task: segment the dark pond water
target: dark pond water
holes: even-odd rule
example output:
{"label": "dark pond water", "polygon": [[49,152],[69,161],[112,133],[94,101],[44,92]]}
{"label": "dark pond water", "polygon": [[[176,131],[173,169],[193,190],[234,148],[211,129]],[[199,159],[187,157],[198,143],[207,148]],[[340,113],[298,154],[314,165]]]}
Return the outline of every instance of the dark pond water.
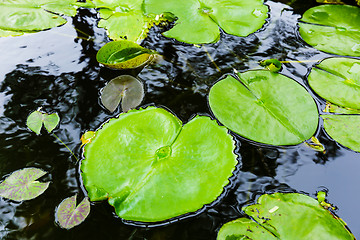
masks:
{"label": "dark pond water", "polygon": [[[46,31],[20,37],[0,39],[0,177],[19,169],[32,166],[42,168],[50,173],[43,179],[51,181],[49,189],[36,199],[19,203],[0,198],[0,239],[7,239],[181,239],[215,239],[220,226],[226,222],[242,216],[241,207],[255,199],[259,194],[277,191],[294,191],[306,193],[314,197],[318,190],[328,190],[328,201],[338,207],[336,213],[347,222],[355,236],[360,237],[360,211],[358,204],[360,197],[360,155],[337,144],[326,135],[320,125],[316,135],[326,148],[326,154],[317,152],[303,145],[284,148],[260,146],[236,136],[240,164],[239,169],[225,195],[214,206],[206,208],[199,215],[173,222],[165,226],[149,228],[127,225],[114,215],[114,211],[106,202],[93,204],[90,215],[83,224],[71,230],[63,230],[56,225],[54,217],[55,208],[63,199],[76,193],[83,198],[84,193],[80,186],[78,164],[64,146],[51,135],[44,133],[39,137],[28,130],[25,123],[28,114],[40,107],[49,112],[56,111],[61,116],[61,125],[54,131],[77,155],[81,157],[80,136],[87,130],[93,130],[109,118],[120,114],[119,110],[110,115],[99,103],[99,92],[109,80],[121,73],[103,68],[95,60],[96,51],[108,41],[105,31],[96,27],[97,16],[94,10],[80,9],[79,14],[63,26]],[[146,94],[142,105],[154,104],[168,108],[185,123],[195,114],[211,114],[207,104],[207,94],[211,85],[224,74],[232,72],[235,67],[239,72],[258,67],[258,61],[270,58],[293,62],[284,64],[281,73],[292,78],[307,88],[306,77],[311,67],[316,61],[330,56],[309,46],[300,39],[297,33],[297,20],[305,10],[317,4],[310,1],[293,1],[292,6],[276,1],[266,1],[271,10],[269,19],[263,29],[245,38],[236,37],[223,34],[219,42],[201,47],[183,44],[161,37],[159,28],[153,29],[143,45],[164,55],[164,60],[142,70],[138,76],[145,82]],[[325,102],[310,91],[322,110]]]}

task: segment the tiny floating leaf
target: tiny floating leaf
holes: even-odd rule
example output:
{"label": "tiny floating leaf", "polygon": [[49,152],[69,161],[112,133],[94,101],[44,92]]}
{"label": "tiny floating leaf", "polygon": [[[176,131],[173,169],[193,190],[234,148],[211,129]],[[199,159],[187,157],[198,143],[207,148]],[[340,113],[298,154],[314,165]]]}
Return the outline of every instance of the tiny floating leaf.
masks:
{"label": "tiny floating leaf", "polygon": [[84,198],[80,204],[76,207],[76,196],[78,195],[74,195],[74,196],[64,199],[59,205],[56,210],[56,220],[59,225],[63,228],[68,229],[70,229],[80,224],[85,220],[88,215],[90,211],[90,203],[87,197]]}
{"label": "tiny floating leaf", "polygon": [[35,198],[43,193],[48,187],[50,182],[43,183],[36,180],[46,174],[46,172],[40,169],[36,168],[23,168],[25,169],[18,170],[14,172],[3,181],[0,185],[0,196],[11,200],[18,201],[29,200]]}
{"label": "tiny floating leaf", "polygon": [[134,77],[127,75],[122,75],[111,80],[104,88],[101,95],[101,102],[110,112],[114,112],[121,100],[121,107],[123,112],[126,112],[131,109],[136,107],[140,104],[144,97],[144,88],[143,83]]}
{"label": "tiny floating leaf", "polygon": [[96,56],[97,61],[107,67],[115,69],[132,69],[144,66],[152,60],[153,56],[156,52],[142,47],[136,43],[130,41],[124,40],[119,41],[113,41],[106,44],[99,50]]}
{"label": "tiny floating leaf", "polygon": [[265,68],[272,72],[277,72],[281,70],[281,62],[277,59],[266,59],[268,60],[264,60],[260,62],[260,66],[267,67]]}
{"label": "tiny floating leaf", "polygon": [[341,219],[333,215],[328,209],[328,203],[325,202],[324,196],[320,196],[321,204],[314,199],[303,194],[293,193],[275,193],[270,195],[264,194],[258,199],[256,204],[244,207],[241,209],[254,220],[243,218],[238,219],[225,224],[220,230],[218,235],[217,240],[239,239],[257,239],[255,240],[272,239],[290,240],[297,239],[310,239],[325,240],[332,239],[355,240],[354,236],[347,230],[346,225]]}
{"label": "tiny floating leaf", "polygon": [[57,126],[60,120],[60,119],[57,113],[47,114],[48,113],[43,113],[39,111],[34,111],[29,115],[27,119],[27,123],[26,123],[29,129],[33,131],[37,134],[41,134],[40,133],[43,123],[46,130],[50,133]]}
{"label": "tiny floating leaf", "polygon": [[92,141],[90,140],[93,139],[95,136],[96,135],[94,131],[88,131],[86,132],[82,135],[80,141],[81,139],[82,144],[80,145],[82,146]]}

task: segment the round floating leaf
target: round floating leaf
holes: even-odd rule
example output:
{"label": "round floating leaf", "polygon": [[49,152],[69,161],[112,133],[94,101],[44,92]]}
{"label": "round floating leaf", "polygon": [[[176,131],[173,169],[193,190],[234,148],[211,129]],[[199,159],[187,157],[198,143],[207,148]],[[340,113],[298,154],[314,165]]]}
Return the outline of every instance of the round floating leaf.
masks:
{"label": "round floating leaf", "polygon": [[344,146],[349,148],[355,151],[360,152],[360,135],[359,131],[360,127],[360,115],[324,115],[320,116],[324,119],[324,127],[326,131],[334,140],[338,142]]}
{"label": "round floating leaf", "polygon": [[239,219],[224,225],[219,231],[218,240],[233,239],[256,239],[260,240],[267,239],[279,239],[283,240],[304,239],[311,239],[324,240],[333,239],[352,240],[356,238],[346,229],[345,224],[342,220],[331,214],[328,210],[323,208],[316,200],[306,195],[295,193],[275,193],[270,195],[265,194],[258,199],[257,204],[251,205],[243,208],[243,211],[254,220],[253,224],[247,219]]}
{"label": "round floating leaf", "polygon": [[34,131],[36,134],[40,134],[41,129],[42,125],[42,123],[49,133],[57,126],[60,120],[59,115],[58,117],[57,113],[49,114],[43,113],[39,111],[34,111],[28,116],[27,121],[27,126],[28,126],[30,130]]}
{"label": "round floating leaf", "polygon": [[143,66],[149,62],[152,58],[155,53],[154,51],[144,48],[133,42],[124,40],[120,41],[116,41],[110,42],[104,45],[98,52],[96,56],[97,61],[110,68],[117,69],[130,69],[137,68]]}
{"label": "round floating leaf", "polygon": [[177,39],[179,41],[190,43],[209,43],[217,41],[220,36],[219,26],[227,33],[239,36],[246,36],[260,29],[265,22],[268,10],[267,6],[263,5],[263,0],[206,0],[202,1],[194,0],[183,0],[180,5],[178,0],[170,0],[166,1],[160,0],[144,0],[144,10],[146,14],[160,14],[169,12],[175,15],[178,19],[175,23],[175,27],[164,33],[164,36]]}
{"label": "round floating leaf", "polygon": [[[63,14],[69,16],[75,16],[77,7],[80,6],[92,6],[87,3],[79,3],[75,0],[43,0],[39,1],[19,0],[4,0],[0,2],[0,31],[16,31],[14,32],[7,32],[10,36],[18,35],[24,32],[31,32],[48,29],[65,24],[66,20],[62,17],[53,13]],[[2,37],[6,34],[0,33]],[[21,32],[18,34],[15,32]]]}
{"label": "round floating leaf", "polygon": [[76,207],[76,195],[73,196],[65,199],[59,204],[59,205],[56,210],[56,220],[59,225],[63,228],[68,229],[72,228],[80,224],[85,220],[88,215],[90,211],[90,204],[89,199],[85,197],[80,204]]}
{"label": "round floating leaf", "polygon": [[237,163],[234,152],[234,141],[225,128],[220,126],[213,120],[204,116],[198,116],[183,126],[180,120],[170,113],[162,108],[149,107],[145,109],[133,110],[125,113],[103,125],[97,132],[96,136],[90,143],[85,146],[84,154],[85,158],[81,161],[82,179],[91,201],[95,201],[108,199],[109,203],[114,206],[117,214],[122,218],[128,220],[146,222],[154,222],[161,221],[199,210],[206,204],[213,202],[222,192]]}
{"label": "round floating leaf", "polygon": [[341,5],[323,5],[314,7],[306,11],[300,20],[304,23],[299,23],[300,27],[299,30],[300,34],[304,41],[322,51],[340,55],[356,56],[360,56],[360,8],[355,6]]}
{"label": "round floating leaf", "polygon": [[122,99],[121,105],[123,113],[131,109],[136,107],[140,104],[143,99],[144,95],[144,88],[143,83],[134,77],[128,75],[124,75],[113,79],[105,86],[102,92],[101,97],[101,102],[110,112],[114,112]]}
{"label": "round floating leaf", "polygon": [[11,200],[18,201],[29,200],[35,198],[43,193],[48,187],[50,182],[43,183],[36,180],[46,174],[46,172],[40,169],[34,168],[25,168],[14,172],[3,181],[0,185],[0,196]]}
{"label": "round floating leaf", "polygon": [[360,60],[348,58],[329,58],[322,61],[322,62],[312,69],[308,77],[310,87],[321,97],[337,105],[344,107],[355,109],[360,109]]}
{"label": "round floating leaf", "polygon": [[292,145],[300,143],[310,138],[316,131],[319,117],[317,107],[313,99],[307,91],[300,85],[293,80],[283,75],[264,70],[258,71],[248,71],[243,73],[239,73],[240,81],[230,76],[216,83],[211,89],[209,95],[209,105],[216,118],[228,128],[242,136],[257,142],[274,145]]}

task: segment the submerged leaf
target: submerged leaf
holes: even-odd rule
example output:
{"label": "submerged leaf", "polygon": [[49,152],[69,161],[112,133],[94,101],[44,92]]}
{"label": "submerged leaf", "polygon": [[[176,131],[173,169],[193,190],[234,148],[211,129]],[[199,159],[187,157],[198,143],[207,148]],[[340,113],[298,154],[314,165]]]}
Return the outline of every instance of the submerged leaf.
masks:
{"label": "submerged leaf", "polygon": [[296,239],[309,239],[326,240],[330,239],[355,240],[354,236],[345,228],[345,223],[319,204],[319,202],[308,196],[296,193],[275,193],[270,195],[264,194],[258,199],[258,203],[249,206],[243,207],[243,211],[254,220],[241,218],[226,224],[220,229],[217,240],[237,239],[252,239],[256,240],[271,239],[291,240]]}
{"label": "submerged leaf", "polygon": [[173,14],[178,18],[173,28],[162,34],[167,37],[174,38],[179,41],[196,44],[216,42],[220,36],[219,26],[227,33],[239,36],[247,36],[261,28],[267,17],[268,8],[263,4],[263,0],[205,0],[201,1],[195,0],[183,0],[180,5],[178,0],[167,0],[166,2],[162,0],[144,0],[144,10],[146,14],[160,14],[169,12]]}
{"label": "submerged leaf", "polygon": [[101,102],[110,112],[114,112],[121,100],[122,111],[126,112],[131,109],[136,107],[140,104],[143,99],[144,95],[144,90],[143,83],[137,79],[129,75],[123,75],[118,77],[111,80],[104,88],[101,95]]}
{"label": "submerged leaf", "polygon": [[330,102],[345,108],[360,109],[360,60],[349,58],[329,58],[322,61],[322,62],[312,69],[308,77],[308,81],[311,88],[320,96]]}
{"label": "submerged leaf", "polygon": [[354,56],[360,56],[360,8],[355,6],[341,5],[322,5],[311,8],[305,12],[303,16],[300,20],[301,21],[299,30],[300,34],[304,41],[318,49],[325,52],[341,55]]}
{"label": "submerged leaf", "polygon": [[319,118],[317,107],[314,100],[308,92],[300,85],[293,80],[283,75],[264,70],[250,71],[238,74],[240,81],[230,76],[218,82],[210,89],[209,98],[209,105],[216,118],[229,129],[242,136],[257,142],[274,145],[293,145],[298,144],[312,137],[317,128]]}
{"label": "submerged leaf", "polygon": [[65,199],[59,204],[59,205],[56,210],[56,220],[59,225],[63,228],[68,229],[70,229],[80,224],[85,220],[88,215],[90,211],[90,203],[87,197],[85,197],[81,203],[76,207],[76,195],[73,196]]}
{"label": "submerged leaf", "polygon": [[97,61],[110,68],[117,69],[130,69],[137,68],[143,66],[149,62],[153,57],[156,52],[142,47],[135,43],[130,41],[123,40],[121,41],[113,41],[106,44],[99,50],[96,56]]}
{"label": "submerged leaf", "polygon": [[27,126],[28,126],[30,130],[34,131],[36,134],[40,134],[41,129],[43,124],[46,129],[49,133],[54,129],[55,129],[58,124],[60,120],[60,119],[57,113],[47,114],[48,113],[43,113],[39,111],[34,111],[28,116],[27,121]]}
{"label": "submerged leaf", "polygon": [[330,136],[332,138],[344,146],[349,148],[355,151],[360,152],[360,135],[359,131],[360,127],[360,115],[321,115],[324,121],[324,126],[325,130]]}
{"label": "submerged leaf", "polygon": [[48,187],[50,182],[43,183],[36,180],[46,174],[46,172],[40,169],[34,168],[23,168],[25,169],[18,170],[14,172],[3,181],[0,185],[0,196],[11,200],[18,201],[29,200],[35,198],[43,193]]}
{"label": "submerged leaf", "polygon": [[227,185],[237,162],[234,152],[234,141],[225,128],[220,126],[208,117],[198,116],[183,126],[180,120],[162,108],[149,107],[145,109],[129,111],[103,125],[97,132],[96,138],[84,148],[84,158],[81,163],[81,174],[85,188],[91,201],[108,200],[115,208],[117,215],[126,220],[146,222],[154,222],[161,221],[199,210],[206,204],[213,202],[223,191],[224,186]]}

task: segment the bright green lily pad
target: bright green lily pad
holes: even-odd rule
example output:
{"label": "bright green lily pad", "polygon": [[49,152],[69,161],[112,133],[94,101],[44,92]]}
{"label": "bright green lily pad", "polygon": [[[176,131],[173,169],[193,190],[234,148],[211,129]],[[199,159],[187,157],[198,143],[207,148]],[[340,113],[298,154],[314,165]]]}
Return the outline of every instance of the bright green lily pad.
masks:
{"label": "bright green lily pad", "polygon": [[264,60],[259,63],[261,67],[262,66],[264,67],[268,70],[272,72],[278,72],[280,71],[282,66],[281,62],[277,59],[266,59],[268,60]]}
{"label": "bright green lily pad", "polygon": [[355,6],[341,5],[323,5],[314,7],[306,11],[300,21],[301,21],[299,30],[300,34],[304,41],[318,49],[325,52],[341,55],[354,56],[360,56],[360,8]]}
{"label": "bright green lily pad", "polygon": [[296,193],[275,193],[269,195],[267,194],[261,195],[256,204],[245,207],[242,209],[246,214],[252,218],[257,226],[249,222],[252,220],[239,219],[224,225],[219,232],[218,240],[232,239],[236,240],[245,239],[263,240],[268,239],[279,239],[283,240],[304,239],[311,239],[324,240],[333,239],[352,240],[356,238],[345,228],[345,223],[319,204],[319,202],[308,196]]}
{"label": "bright green lily pad", "polygon": [[175,39],[182,42],[198,44],[216,42],[220,36],[219,26],[227,33],[239,36],[246,36],[260,29],[265,22],[267,16],[268,8],[263,4],[263,0],[205,0],[201,1],[195,0],[183,0],[180,5],[178,0],[170,0],[166,1],[160,0],[144,0],[144,10],[146,14],[160,14],[168,12],[172,13],[178,18],[173,28],[163,34],[164,36]]}
{"label": "bright green lily pad", "polygon": [[330,136],[332,138],[344,146],[349,148],[355,151],[360,152],[360,131],[359,133],[360,125],[360,115],[321,115],[324,121],[324,127],[326,131]]}
{"label": "bright green lily pad", "polygon": [[360,109],[360,60],[348,58],[329,58],[322,61],[322,62],[312,69],[308,77],[308,81],[310,86],[318,95],[332,103],[344,107],[355,109]]}
{"label": "bright green lily pad", "polygon": [[49,114],[38,111],[34,111],[28,116],[27,121],[26,123],[30,130],[34,131],[36,134],[40,134],[41,129],[43,124],[49,133],[54,129],[55,129],[58,124],[60,120],[60,119],[57,113],[55,113]]}
{"label": "bright green lily pad", "polygon": [[360,114],[360,109],[343,108],[334,104],[327,102],[324,111],[326,113],[332,113],[349,114]]}
{"label": "bright green lily pad", "polygon": [[244,137],[257,142],[274,145],[293,145],[298,144],[312,137],[317,128],[319,119],[317,107],[311,95],[300,85],[293,80],[283,75],[264,70],[257,71],[248,71],[243,73],[239,73],[240,81],[229,75],[224,79],[216,83],[211,89],[209,95],[209,105],[216,118],[223,124],[231,130]]}
{"label": "bright green lily pad", "polygon": [[3,31],[7,31],[7,35],[15,36],[20,34],[23,32],[33,32],[52,28],[66,23],[67,22],[64,18],[56,14],[63,14],[69,16],[75,16],[77,8],[80,6],[89,6],[89,3],[79,3],[75,0],[39,0],[35,1],[25,0],[4,0],[0,2],[0,30],[2,30],[1,36],[6,36]]}
{"label": "bright green lily pad", "polygon": [[45,175],[47,173],[41,169],[33,168],[23,168],[25,169],[18,170],[14,172],[5,179],[0,185],[0,196],[11,200],[18,201],[29,200],[35,198],[43,193],[48,187],[50,182],[45,183],[37,181],[37,179]]}
{"label": "bright green lily pad", "polygon": [[134,77],[127,75],[122,75],[111,80],[104,88],[101,95],[101,102],[110,112],[114,112],[118,106],[121,100],[121,107],[123,112],[126,112],[138,106],[142,102],[144,95],[144,88],[143,83]]}
{"label": "bright green lily pad", "polygon": [[70,229],[82,223],[87,217],[90,212],[90,203],[87,197],[84,198],[81,203],[77,206],[76,205],[76,199],[77,195],[74,195],[74,196],[64,199],[59,205],[56,210],[56,220],[59,225],[63,228],[68,229]]}
{"label": "bright green lily pad", "polygon": [[108,30],[109,37],[114,40],[123,40],[125,39],[134,42],[139,42],[144,39],[145,39],[150,28],[154,25],[166,20],[163,16],[147,16],[143,14],[142,5],[144,0],[93,0],[93,2],[97,8],[99,8],[100,17],[103,18],[99,22],[98,26],[104,28]]}
{"label": "bright green lily pad", "polygon": [[121,41],[113,41],[106,44],[99,50],[96,56],[97,61],[101,63],[107,67],[115,69],[130,69],[137,68],[143,66],[152,60],[153,56],[156,52],[142,47],[135,43],[130,41],[123,40]]}
{"label": "bright green lily pad", "polygon": [[204,205],[213,202],[223,191],[224,186],[227,185],[237,162],[234,152],[234,141],[225,128],[220,126],[208,117],[198,116],[183,126],[180,120],[170,113],[162,108],[149,107],[145,109],[133,110],[125,113],[103,125],[97,132],[94,139],[84,147],[84,158],[81,163],[82,179],[91,201],[108,200],[111,205],[115,207],[117,215],[126,220],[146,222],[153,222],[162,221],[201,209]]}

